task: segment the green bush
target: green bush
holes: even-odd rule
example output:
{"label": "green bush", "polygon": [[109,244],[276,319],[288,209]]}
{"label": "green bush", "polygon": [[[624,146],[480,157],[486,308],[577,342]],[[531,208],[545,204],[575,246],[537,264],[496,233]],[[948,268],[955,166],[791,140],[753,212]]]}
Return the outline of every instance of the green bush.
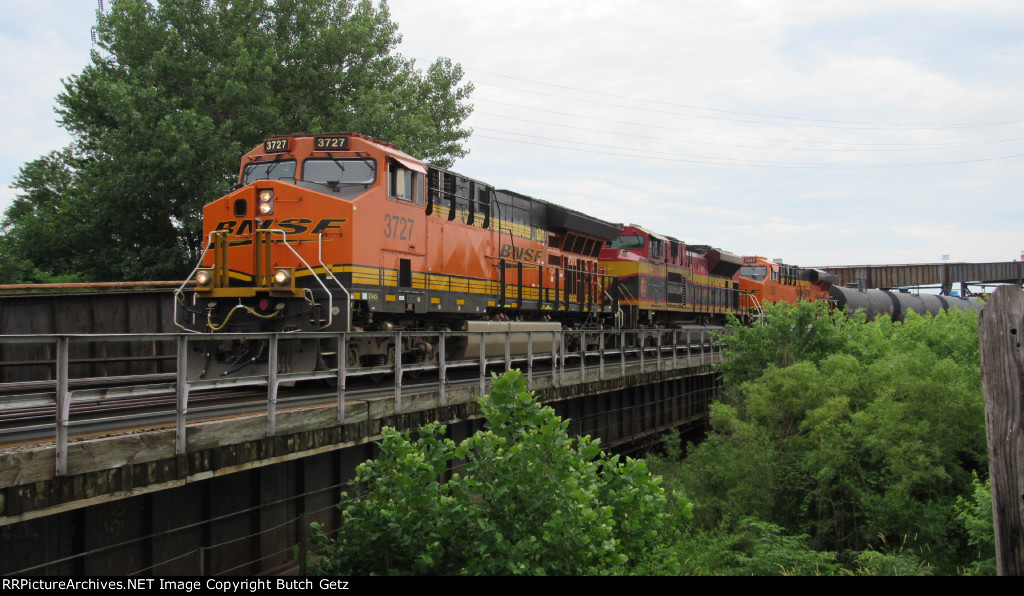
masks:
{"label": "green bush", "polygon": [[517,370],[495,378],[492,393],[480,400],[486,427],[458,445],[445,437],[445,427],[431,423],[413,435],[385,428],[378,458],[358,466],[353,496],[343,495],[341,528],[334,539],[314,528],[318,551],[311,568],[318,574],[536,575],[647,574],[668,572],[682,523],[691,515],[689,502],[662,489],[660,478],[651,474],[643,461],[606,455],[595,440],[569,438],[567,422],[560,419],[551,408],[540,405]]}

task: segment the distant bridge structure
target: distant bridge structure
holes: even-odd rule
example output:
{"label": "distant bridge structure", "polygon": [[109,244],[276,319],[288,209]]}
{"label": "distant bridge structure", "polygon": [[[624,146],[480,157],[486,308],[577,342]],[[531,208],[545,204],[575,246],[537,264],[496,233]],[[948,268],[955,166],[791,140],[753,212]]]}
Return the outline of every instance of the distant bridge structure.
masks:
{"label": "distant bridge structure", "polygon": [[829,272],[839,277],[838,285],[863,289],[882,289],[935,287],[940,289],[940,294],[950,295],[954,284],[959,284],[960,295],[970,295],[969,285],[986,286],[1005,284],[1024,285],[1024,261],[977,263],[954,263],[946,262],[926,264],[852,265],[814,267]]}

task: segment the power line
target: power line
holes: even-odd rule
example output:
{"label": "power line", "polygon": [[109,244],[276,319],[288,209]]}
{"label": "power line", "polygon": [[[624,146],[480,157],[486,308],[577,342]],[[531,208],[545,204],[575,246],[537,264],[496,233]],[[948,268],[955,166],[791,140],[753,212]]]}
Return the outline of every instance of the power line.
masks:
{"label": "power line", "polygon": [[[822,148],[761,146],[710,142],[691,139],[668,139],[663,137],[589,128],[539,120],[535,120],[488,112],[474,112],[486,116],[536,124],[544,126],[619,136],[674,142],[679,142],[736,148],[785,150],[790,151],[835,152],[864,151],[882,152],[903,151],[920,151],[969,147],[1018,141],[1023,141],[1024,137],[1020,137],[980,141],[956,143],[862,143],[807,140],[780,138],[768,138],[668,128],[660,126],[587,117],[561,112],[554,113],[586,119],[594,119],[613,123],[696,134],[788,143],[798,143],[828,145],[843,145],[850,148]],[[528,109],[533,109],[526,106],[519,106]]]}
{"label": "power line", "polygon": [[[784,118],[790,121],[784,122],[772,122],[717,116],[692,114],[649,108],[645,108],[570,97],[537,91],[513,88],[495,84],[476,81],[474,84],[514,90],[519,92],[570,100],[572,101],[651,113],[758,125],[792,127],[850,130],[883,130],[894,129],[904,131],[961,129],[971,127],[979,127],[1002,126],[1019,123],[1001,123],[934,125],[888,124],[870,124],[862,125],[848,122],[801,119],[793,117],[763,116],[758,117]],[[819,122],[831,122],[823,125]]]}
{"label": "power line", "polygon": [[[730,110],[628,96],[556,84],[464,67],[466,71],[553,88],[617,99],[678,108],[750,117],[792,121],[792,122],[767,122],[684,114],[595,101],[485,82],[474,81],[474,84],[489,86],[545,96],[629,109],[688,116],[745,123],[782,126],[798,126],[824,128],[836,128],[858,130],[872,130],[894,128],[901,130],[939,130],[1016,125],[1024,124],[1024,121],[1012,121],[965,123],[909,123],[863,122],[821,119]],[[793,122],[804,122],[810,124],[794,124]],[[422,62],[428,62],[418,58],[413,59]]]}
{"label": "power line", "polygon": [[[524,118],[502,113],[484,112],[477,114],[554,128],[630,138],[738,149],[811,152],[816,153],[889,153],[901,151],[928,151],[958,149],[1022,141],[1024,137],[931,143],[861,142],[784,138],[714,132],[669,126],[667,122],[652,124],[586,115],[483,97],[473,101],[556,116],[558,121]],[[796,128],[849,131],[885,131],[889,133],[910,133],[924,131],[946,131],[1020,124],[1024,122],[999,122],[940,124],[920,124],[846,121],[804,118],[728,110],[632,97],[550,83],[473,69],[465,70],[530,84],[627,101],[688,110],[697,110],[748,117],[742,118],[696,114],[596,100],[488,82],[474,81],[478,85],[579,103],[674,117],[690,117],[743,124],[781,126]],[[522,132],[475,126],[477,130],[488,132],[492,135],[474,134],[481,138],[585,153],[685,163],[773,168],[828,169],[883,169],[928,167],[997,161],[1020,158],[1020,154],[964,159],[910,163],[861,164],[853,163],[815,163],[794,161],[725,157],[631,148],[619,144],[591,143],[529,134]],[[611,131],[566,123],[566,118],[658,131],[656,134]],[[666,139],[663,132],[672,132],[713,137],[758,141],[759,145],[717,142],[712,140],[682,139]],[[813,146],[770,146],[763,143],[801,144]],[[748,118],[770,118],[786,122],[770,122]]]}
{"label": "power line", "polygon": [[[872,169],[890,169],[928,167],[997,161],[1021,158],[1024,154],[1019,154],[982,158],[936,162],[867,165],[857,164],[781,162],[775,161],[674,154],[618,147],[619,151],[588,149],[570,146],[561,146],[542,143],[475,134],[474,137],[572,151],[621,157],[639,157],[648,160],[714,165],[734,165],[752,167],[762,167],[796,169],[844,169],[849,170]],[[563,141],[540,137],[523,136],[548,141],[567,143],[574,143],[570,141]],[[597,146],[592,144],[576,143],[585,146]],[[632,151],[638,154],[625,153],[622,151]]]}

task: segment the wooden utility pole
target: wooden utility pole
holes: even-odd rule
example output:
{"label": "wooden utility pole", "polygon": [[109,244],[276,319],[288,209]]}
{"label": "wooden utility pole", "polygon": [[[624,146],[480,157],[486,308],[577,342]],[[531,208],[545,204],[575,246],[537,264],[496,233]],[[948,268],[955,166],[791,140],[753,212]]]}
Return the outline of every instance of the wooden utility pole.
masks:
{"label": "wooden utility pole", "polygon": [[1024,290],[1016,286],[1003,286],[998,288],[981,312],[979,319],[979,337],[982,375],[984,388],[987,436],[993,506],[997,567],[998,575],[1024,575],[1024,346]]}

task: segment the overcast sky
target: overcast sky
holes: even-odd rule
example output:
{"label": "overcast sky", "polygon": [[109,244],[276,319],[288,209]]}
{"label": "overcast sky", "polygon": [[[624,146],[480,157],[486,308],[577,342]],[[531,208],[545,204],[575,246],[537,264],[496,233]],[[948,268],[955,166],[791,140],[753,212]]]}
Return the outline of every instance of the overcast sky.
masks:
{"label": "overcast sky", "polygon": [[[642,0],[632,3],[591,0],[488,2],[465,0],[390,0],[391,13],[405,39],[398,51],[427,65],[441,55],[459,62],[474,85],[471,153],[452,168],[465,175],[621,223],[635,223],[694,244],[711,244],[741,255],[757,254],[801,265],[937,262],[946,254],[952,262],[1010,261],[1024,252],[1024,3],[1019,0]],[[22,164],[68,143],[52,112],[61,78],[80,71],[88,61],[96,4],[93,0],[38,0],[5,4],[0,30],[0,207],[6,207],[15,192],[7,187]]]}

